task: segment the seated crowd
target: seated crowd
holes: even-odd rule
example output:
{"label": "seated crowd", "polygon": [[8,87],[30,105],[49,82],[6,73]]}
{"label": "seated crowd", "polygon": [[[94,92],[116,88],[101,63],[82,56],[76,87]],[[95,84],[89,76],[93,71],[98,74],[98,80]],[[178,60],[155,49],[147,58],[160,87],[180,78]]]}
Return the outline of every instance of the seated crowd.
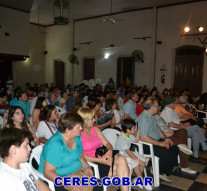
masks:
{"label": "seated crowd", "polygon": [[[206,137],[206,125],[204,120],[196,115],[196,109],[205,111],[207,108],[207,93],[202,94],[199,99],[191,97],[189,90],[164,89],[160,95],[155,86],[150,92],[146,86],[140,87],[122,87],[116,90],[112,79],[103,90],[99,83],[93,89],[89,89],[87,85],[82,84],[73,87],[69,84],[65,90],[60,90],[52,83],[49,89],[47,84],[38,87],[37,83],[33,88],[27,82],[24,92],[19,86],[13,93],[7,88],[0,90],[0,156],[3,160],[0,164],[0,190],[14,190],[17,183],[24,190],[49,190],[46,184],[36,176],[27,162],[31,150],[40,144],[44,144],[38,169],[47,179],[54,181],[57,176],[65,177],[83,169],[88,177],[94,174],[88,162],[92,162],[98,165],[100,178],[107,176],[130,177],[130,169],[133,169],[135,176],[140,177],[144,181],[142,174],[147,161],[145,157],[129,149],[132,142],[139,142],[139,140],[152,144],[155,156],[159,157],[159,169],[160,179],[168,182],[172,182],[169,178],[174,168],[178,162],[178,154],[180,157],[181,172],[192,174],[196,174],[196,171],[190,168],[189,161],[189,154],[193,161],[204,164],[207,162],[199,158],[199,153],[200,145],[204,152],[207,152]],[[106,138],[102,132],[107,129],[109,131],[115,130],[120,133],[114,145]],[[81,190],[80,186],[72,186],[68,188],[61,186],[55,186],[55,190]],[[96,153],[98,149],[104,145],[107,151],[101,156]],[[144,154],[149,154],[149,147],[143,144]],[[120,191],[126,191],[130,188],[126,186],[120,186]],[[192,152],[187,143],[190,137],[192,145]],[[144,185],[145,189],[152,190],[152,186]],[[12,177],[13,183],[8,182]],[[144,188],[140,184],[139,188]],[[94,191],[102,188],[97,188]]]}

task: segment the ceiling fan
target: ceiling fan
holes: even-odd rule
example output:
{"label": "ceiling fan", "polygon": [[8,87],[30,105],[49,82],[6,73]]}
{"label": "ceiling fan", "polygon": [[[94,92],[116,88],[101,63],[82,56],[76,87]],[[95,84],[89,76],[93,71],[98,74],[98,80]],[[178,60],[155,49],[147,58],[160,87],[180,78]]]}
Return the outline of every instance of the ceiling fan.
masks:
{"label": "ceiling fan", "polygon": [[113,5],[112,7],[113,1],[111,0],[110,11],[110,16],[108,18],[100,20],[103,22],[112,22],[110,23],[115,24],[117,22],[122,21],[122,19],[115,19],[113,16],[113,11],[112,13],[113,9],[112,11]]}

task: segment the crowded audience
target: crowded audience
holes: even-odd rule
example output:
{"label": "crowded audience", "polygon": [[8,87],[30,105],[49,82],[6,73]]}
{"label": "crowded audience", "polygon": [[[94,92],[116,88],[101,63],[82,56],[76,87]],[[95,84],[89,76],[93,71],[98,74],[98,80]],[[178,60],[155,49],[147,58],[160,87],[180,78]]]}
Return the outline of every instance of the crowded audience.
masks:
{"label": "crowded audience", "polygon": [[[178,90],[174,88],[159,90],[154,86],[151,90],[146,86],[122,86],[116,89],[114,81],[111,77],[108,82],[103,88],[101,84],[97,84],[92,88],[82,83],[74,87],[69,83],[65,89],[60,89],[52,82],[50,88],[47,83],[39,86],[36,82],[33,87],[28,81],[23,88],[19,87],[10,89],[9,86],[0,90],[0,142],[4,145],[8,142],[5,148],[0,143],[0,154],[4,161],[0,163],[0,169],[4,170],[0,172],[1,182],[4,180],[4,172],[10,176],[9,167],[16,168],[10,165],[10,161],[18,161],[17,165],[18,169],[27,169],[28,173],[32,173],[29,165],[25,163],[28,159],[30,150],[34,148],[40,144],[44,145],[39,166],[39,172],[52,181],[58,176],[69,176],[83,168],[86,170],[86,175],[93,176],[93,171],[87,162],[92,162],[97,164],[101,178],[107,176],[129,177],[129,171],[130,163],[135,175],[144,181],[142,174],[147,163],[145,157],[136,154],[130,150],[131,142],[140,140],[152,144],[155,156],[159,157],[159,174],[161,179],[167,182],[172,182],[169,177],[172,173],[174,168],[177,164],[179,154],[180,160],[181,173],[196,174],[196,171],[190,167],[189,160],[202,164],[206,164],[205,160],[201,159],[199,155],[200,151],[207,152],[206,137],[206,120],[196,114],[198,110],[206,112],[207,102],[207,93],[204,93],[198,97],[193,97],[189,89]],[[112,146],[102,133],[103,129],[116,130],[122,133],[117,137],[116,148],[120,154],[115,153]],[[28,156],[20,159],[15,154],[13,148],[22,147],[26,144]],[[48,189],[46,185],[33,174],[35,182],[31,183],[36,185],[35,189],[44,190]],[[107,150],[103,156],[96,156],[96,150],[103,145]],[[191,149],[187,147],[187,141],[189,137],[192,141]],[[144,155],[149,153],[149,148],[144,146]],[[120,186],[121,191],[128,190],[128,187]],[[67,190],[63,187],[55,187],[55,190]],[[70,190],[79,190],[79,187],[71,187]],[[148,191],[153,188],[145,186]]]}

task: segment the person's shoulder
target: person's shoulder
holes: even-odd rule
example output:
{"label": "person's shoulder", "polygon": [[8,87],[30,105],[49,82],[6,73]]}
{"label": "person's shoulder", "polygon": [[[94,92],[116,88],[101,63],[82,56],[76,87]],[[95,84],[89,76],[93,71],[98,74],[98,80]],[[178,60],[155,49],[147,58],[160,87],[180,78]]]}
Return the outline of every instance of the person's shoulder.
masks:
{"label": "person's shoulder", "polygon": [[64,141],[62,137],[61,132],[58,131],[44,144],[51,147],[60,147],[64,145]]}

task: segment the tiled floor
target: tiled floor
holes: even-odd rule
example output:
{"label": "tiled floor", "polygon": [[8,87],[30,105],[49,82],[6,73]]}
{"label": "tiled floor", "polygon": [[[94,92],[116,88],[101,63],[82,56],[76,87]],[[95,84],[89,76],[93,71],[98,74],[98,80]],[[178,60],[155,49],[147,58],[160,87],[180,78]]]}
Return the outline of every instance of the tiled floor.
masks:
{"label": "tiled floor", "polygon": [[[199,163],[190,162],[190,164],[191,168],[197,171],[197,174],[195,175],[191,175],[184,173],[182,173],[179,167],[176,167],[173,172],[169,179],[173,181],[173,183],[169,183],[162,181],[161,182],[160,187],[155,188],[152,190],[157,191],[207,191],[207,165],[197,164]],[[204,153],[200,152],[199,156],[204,160],[207,162],[207,153]],[[119,188],[111,186],[108,189],[108,191],[117,191],[120,189]],[[145,191],[144,190],[146,189],[141,189],[137,187],[132,187],[132,191],[141,190]],[[150,173],[148,173],[148,176],[150,176]]]}

